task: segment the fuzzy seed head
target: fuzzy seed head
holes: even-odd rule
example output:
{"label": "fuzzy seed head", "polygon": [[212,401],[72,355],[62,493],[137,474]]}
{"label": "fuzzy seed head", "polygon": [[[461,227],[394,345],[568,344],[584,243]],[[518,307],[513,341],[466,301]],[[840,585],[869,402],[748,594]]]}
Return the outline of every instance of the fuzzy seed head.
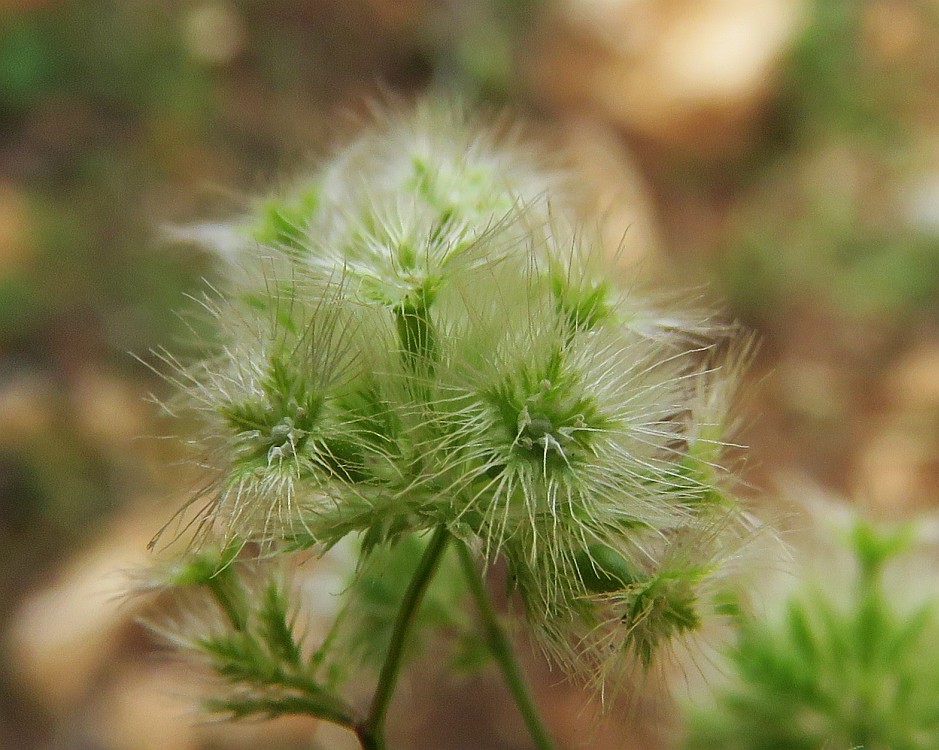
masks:
{"label": "fuzzy seed head", "polygon": [[240,258],[226,288],[206,304],[223,335],[210,356],[174,376],[208,425],[203,442],[220,476],[206,489],[203,522],[221,536],[295,547],[328,548],[355,531],[370,541],[365,548],[441,525],[478,544],[487,559],[505,557],[529,619],[545,650],[574,673],[601,684],[613,677],[611,653],[647,668],[663,648],[698,631],[708,609],[706,593],[746,524],[731,495],[723,454],[732,422],[727,409],[748,348],[726,346],[735,329],[619,285],[594,231],[586,229],[574,211],[568,183],[504,131],[482,127],[460,111],[428,103],[410,115],[392,115],[367,131],[283,195],[265,201],[219,236],[218,247],[241,235]]}

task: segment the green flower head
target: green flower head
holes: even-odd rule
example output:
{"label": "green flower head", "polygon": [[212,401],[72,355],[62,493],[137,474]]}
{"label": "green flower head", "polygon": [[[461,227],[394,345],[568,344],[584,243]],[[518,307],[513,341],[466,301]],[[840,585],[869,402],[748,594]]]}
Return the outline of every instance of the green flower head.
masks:
{"label": "green flower head", "polygon": [[647,667],[664,644],[699,630],[712,582],[746,525],[728,490],[729,473],[723,465],[729,405],[746,346],[727,352],[731,328],[660,305],[634,288],[622,288],[595,232],[582,227],[568,183],[504,131],[482,128],[460,112],[429,103],[410,115],[392,115],[352,142],[295,187],[288,199],[271,198],[223,232],[219,245],[241,232],[238,271],[207,306],[223,333],[208,359],[178,370],[177,380],[208,425],[205,440],[219,476],[207,486],[202,523],[232,538],[296,547],[329,548],[351,532],[363,533],[364,549],[432,528],[444,528],[475,545],[488,560],[503,555],[544,649],[573,670],[596,669],[610,649]]}

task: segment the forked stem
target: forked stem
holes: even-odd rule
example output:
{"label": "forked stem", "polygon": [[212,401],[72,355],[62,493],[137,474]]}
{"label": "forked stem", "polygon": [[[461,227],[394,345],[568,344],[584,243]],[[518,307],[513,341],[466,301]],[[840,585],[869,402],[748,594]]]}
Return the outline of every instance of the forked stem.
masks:
{"label": "forked stem", "polygon": [[[391,640],[367,718],[353,727],[363,750],[385,750],[384,725],[389,705],[397,683],[406,641],[425,593],[434,575],[451,536],[446,527],[439,527],[434,533],[407,588],[395,621]],[[555,750],[555,746],[541,719],[524,678],[508,637],[501,626],[479,570],[469,550],[463,542],[457,542],[456,547],[461,565],[479,614],[486,643],[500,669],[537,750]]]}

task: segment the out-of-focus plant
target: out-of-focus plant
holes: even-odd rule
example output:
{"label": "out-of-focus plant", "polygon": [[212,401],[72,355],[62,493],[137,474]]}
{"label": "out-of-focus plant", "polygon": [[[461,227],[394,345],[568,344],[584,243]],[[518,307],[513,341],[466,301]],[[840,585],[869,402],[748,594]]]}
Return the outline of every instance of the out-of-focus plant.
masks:
{"label": "out-of-focus plant", "polygon": [[882,156],[874,152],[830,145],[791,158],[737,207],[732,221],[730,252],[719,261],[719,279],[740,309],[756,316],[771,315],[774,308],[811,301],[847,317],[884,323],[907,318],[913,311],[934,308],[939,294],[939,234],[929,220],[915,215],[913,180],[885,164]]}
{"label": "out-of-focus plant", "polygon": [[934,191],[921,195],[920,185],[932,185],[928,128],[936,103],[933,82],[939,74],[939,56],[935,54],[939,23],[934,6],[914,0],[892,3],[818,0],[809,4],[808,23],[791,53],[773,118],[767,120],[768,135],[762,173],[745,186],[731,214],[716,275],[740,310],[750,317],[771,318],[781,306],[812,304],[845,317],[889,324],[922,310],[934,310],[939,288],[939,238],[933,218]]}
{"label": "out-of-focus plant", "polygon": [[729,683],[717,693],[712,705],[696,708],[689,716],[688,750],[720,747],[735,750],[862,748],[869,750],[923,750],[936,747],[939,718],[934,699],[939,687],[939,651],[934,647],[939,630],[936,596],[929,594],[907,603],[884,579],[891,569],[910,555],[914,536],[912,526],[888,532],[858,519],[846,539],[853,564],[853,580],[832,580],[832,569],[826,569],[825,580],[804,582],[802,588],[790,595],[778,619],[769,621],[744,617],[740,622],[737,642],[729,652]]}
{"label": "out-of-focus plant", "polygon": [[[145,430],[133,398],[139,384],[123,389],[120,381],[133,373],[125,351],[142,348],[157,338],[171,337],[179,324],[172,312],[183,289],[198,288],[201,259],[154,251],[149,224],[155,211],[166,210],[167,181],[181,185],[172,162],[197,133],[209,109],[208,76],[187,56],[174,15],[161,5],[91,0],[85,3],[5,3],[0,11],[0,282],[0,398],[6,406],[0,410],[0,536],[9,563],[0,570],[0,590],[11,600],[44,576],[50,561],[69,554],[103,515],[146,485],[146,464],[123,437]],[[130,405],[117,416],[107,412],[126,395]],[[11,396],[22,399],[23,407],[10,409]]]}
{"label": "out-of-focus plant", "polygon": [[[421,625],[440,625],[461,643],[458,663],[473,664],[487,651],[501,669],[538,748],[551,747],[481,576],[500,557],[533,635],[553,661],[607,695],[625,689],[628,678],[656,664],[662,651],[697,634],[709,617],[725,613],[739,551],[752,529],[730,491],[731,476],[722,457],[732,422],[728,409],[748,343],[735,328],[655,303],[634,289],[621,288],[597,238],[576,217],[573,186],[503,127],[492,130],[452,107],[430,102],[411,115],[380,114],[378,123],[313,172],[232,222],[195,227],[188,233],[227,259],[226,284],[205,294],[201,304],[219,332],[200,359],[185,365],[167,352],[161,356],[181,394],[166,410],[200,417],[206,429],[194,442],[211,478],[176,519],[195,528],[194,551],[183,561],[150,577],[179,594],[180,612],[155,626],[170,640],[202,660],[222,683],[206,708],[231,718],[306,713],[350,728],[365,748],[383,748],[385,717],[403,659]],[[331,626],[313,627],[321,613],[301,607],[304,570],[296,557],[330,554],[350,543],[358,561],[334,599],[339,606]],[[364,710],[342,692],[351,679],[370,674],[378,674],[372,699]],[[481,626],[477,636],[458,604],[465,595],[476,603]]]}
{"label": "out-of-focus plant", "polygon": [[543,0],[479,0],[472,2],[448,1],[434,5],[423,16],[417,36],[417,45],[429,59],[436,81],[443,90],[464,92],[468,96],[485,97],[499,101],[507,100],[519,89],[518,68],[526,39],[549,4]]}

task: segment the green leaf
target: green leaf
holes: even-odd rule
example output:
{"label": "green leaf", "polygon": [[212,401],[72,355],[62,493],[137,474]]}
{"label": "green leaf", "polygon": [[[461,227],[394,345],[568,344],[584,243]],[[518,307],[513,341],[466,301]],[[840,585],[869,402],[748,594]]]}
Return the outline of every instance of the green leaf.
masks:
{"label": "green leaf", "polygon": [[624,557],[608,546],[597,544],[591,544],[584,550],[577,553],[575,559],[578,574],[587,590],[594,593],[605,593],[615,591],[636,582],[638,576],[631,569]]}
{"label": "green leaf", "polygon": [[804,605],[798,602],[792,602],[787,609],[787,623],[789,635],[793,644],[806,662],[811,662],[819,656],[819,646],[812,631]]}
{"label": "green leaf", "polygon": [[877,576],[887,560],[899,554],[909,547],[912,535],[912,526],[906,525],[894,531],[879,530],[866,521],[860,520],[854,526],[851,533],[851,543],[861,568],[862,575],[864,580],[871,579]]}
{"label": "green leaf", "polygon": [[261,205],[252,234],[255,240],[262,244],[281,248],[289,251],[308,252],[305,234],[310,221],[314,216],[319,204],[319,190],[317,185],[309,185],[292,197],[282,200],[270,199]]}
{"label": "green leaf", "polygon": [[277,582],[271,581],[264,592],[263,599],[258,614],[258,620],[259,632],[269,648],[273,656],[293,666],[300,666],[302,659],[300,648],[293,635],[288,615],[288,603],[283,591]]}

